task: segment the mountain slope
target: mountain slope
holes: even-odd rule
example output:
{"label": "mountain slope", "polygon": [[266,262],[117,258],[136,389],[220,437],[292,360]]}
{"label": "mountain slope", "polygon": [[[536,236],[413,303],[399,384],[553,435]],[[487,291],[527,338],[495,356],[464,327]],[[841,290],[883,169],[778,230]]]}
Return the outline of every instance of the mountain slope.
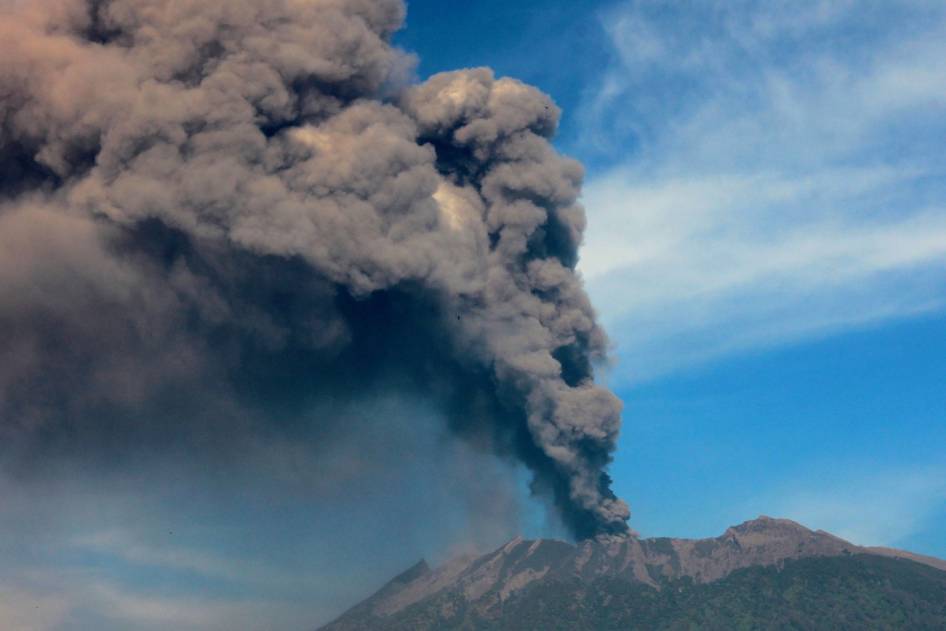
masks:
{"label": "mountain slope", "polygon": [[[788,520],[763,517],[731,528],[719,537],[701,540],[668,539],[602,538],[571,545],[560,541],[515,539],[491,554],[457,558],[434,570],[422,561],[322,630],[326,631],[434,629],[692,629],[774,628],[823,629],[946,628],[946,573],[932,566],[942,561],[889,549],[874,553],[821,531],[812,531]],[[905,557],[930,561],[928,566]]]}
{"label": "mountain slope", "polygon": [[741,569],[718,581],[700,584],[686,578],[669,581],[660,589],[611,578],[601,578],[585,584],[578,581],[534,584],[484,616],[474,611],[467,616],[431,617],[431,607],[410,611],[375,629],[477,629],[490,630],[565,629],[577,631],[693,629],[728,631],[736,629],[872,630],[878,629],[927,631],[946,628],[946,573],[909,561],[860,554],[840,557],[810,557],[786,561],[782,567],[760,566]]}

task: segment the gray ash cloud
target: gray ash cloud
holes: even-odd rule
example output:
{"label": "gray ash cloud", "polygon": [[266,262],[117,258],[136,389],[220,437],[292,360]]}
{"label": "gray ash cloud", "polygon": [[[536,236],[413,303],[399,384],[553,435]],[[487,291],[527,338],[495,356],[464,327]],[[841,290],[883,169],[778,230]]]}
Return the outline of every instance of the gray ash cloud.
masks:
{"label": "gray ash cloud", "polygon": [[317,444],[349,429],[329,415],[316,419],[306,412],[326,400],[355,400],[375,391],[396,390],[437,403],[453,432],[485,450],[523,462],[534,474],[534,490],[553,499],[565,523],[577,537],[626,532],[627,506],[611,492],[606,470],[616,444],[622,406],[612,393],[594,383],[593,365],[605,358],[606,341],[575,268],[585,218],[578,197],[583,169],[550,146],[560,111],[536,89],[481,68],[441,74],[415,86],[408,81],[412,60],[388,42],[405,17],[401,0],[85,0],[40,0],[0,7],[0,447],[4,467],[26,471],[50,466],[59,459],[95,460],[112,467],[139,451],[183,450],[203,458],[237,458],[260,433],[303,433]]}

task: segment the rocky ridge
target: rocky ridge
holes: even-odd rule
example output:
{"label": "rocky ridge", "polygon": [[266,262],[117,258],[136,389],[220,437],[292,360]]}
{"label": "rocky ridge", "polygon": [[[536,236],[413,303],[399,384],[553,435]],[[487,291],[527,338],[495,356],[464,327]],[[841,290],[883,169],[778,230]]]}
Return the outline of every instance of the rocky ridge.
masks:
{"label": "rocky ridge", "polygon": [[434,569],[422,561],[391,581],[371,597],[325,627],[323,631],[344,631],[371,627],[370,620],[383,621],[409,608],[435,604],[441,615],[449,615],[452,608],[470,609],[483,615],[501,608],[504,602],[531,586],[544,582],[576,582],[590,584],[598,579],[612,579],[659,589],[668,582],[686,578],[699,585],[718,581],[743,568],[780,566],[789,560],[866,554],[904,558],[940,569],[946,568],[946,562],[898,550],[859,547],[824,531],[813,531],[793,521],[763,516],[728,529],[719,537],[695,540],[688,539],[605,536],[575,544],[545,539],[533,540],[515,539],[489,554],[456,558]]}

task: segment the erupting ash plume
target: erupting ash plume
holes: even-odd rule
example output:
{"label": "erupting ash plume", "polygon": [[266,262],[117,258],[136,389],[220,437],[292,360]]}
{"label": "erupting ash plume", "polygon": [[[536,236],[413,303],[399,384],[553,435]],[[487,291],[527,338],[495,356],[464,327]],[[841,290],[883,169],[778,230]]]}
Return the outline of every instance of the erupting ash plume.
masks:
{"label": "erupting ash plume", "polygon": [[66,456],[113,462],[143,443],[156,451],[186,442],[201,453],[239,452],[248,432],[278,432],[299,423],[323,423],[324,436],[346,430],[330,419],[313,420],[304,412],[325,398],[352,398],[392,384],[437,402],[455,434],[501,455],[517,458],[533,471],[535,491],[550,496],[576,537],[626,532],[627,506],[611,492],[606,472],[619,430],[620,402],[593,381],[593,364],[604,357],[606,340],[574,268],[585,221],[577,201],[583,170],[549,145],[560,112],[545,94],[480,68],[442,74],[410,86],[411,59],[388,43],[405,16],[401,0],[50,0],[8,2],[0,12],[0,418],[0,454],[9,468],[36,469]]}

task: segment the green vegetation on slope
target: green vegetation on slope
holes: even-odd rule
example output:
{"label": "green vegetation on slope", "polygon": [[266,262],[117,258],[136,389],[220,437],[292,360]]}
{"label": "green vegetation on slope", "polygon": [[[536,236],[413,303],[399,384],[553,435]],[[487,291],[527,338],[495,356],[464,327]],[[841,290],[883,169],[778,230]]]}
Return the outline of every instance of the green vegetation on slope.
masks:
{"label": "green vegetation on slope", "polygon": [[387,631],[412,629],[497,631],[556,630],[580,631],[635,630],[725,631],[766,629],[789,630],[946,630],[946,573],[911,561],[868,555],[817,557],[786,562],[782,567],[755,567],[737,571],[724,579],[710,584],[695,584],[689,579],[667,582],[660,590],[616,578],[603,578],[590,582],[540,581],[483,613],[455,594],[444,594],[413,606],[387,620],[363,621],[365,628]]}

